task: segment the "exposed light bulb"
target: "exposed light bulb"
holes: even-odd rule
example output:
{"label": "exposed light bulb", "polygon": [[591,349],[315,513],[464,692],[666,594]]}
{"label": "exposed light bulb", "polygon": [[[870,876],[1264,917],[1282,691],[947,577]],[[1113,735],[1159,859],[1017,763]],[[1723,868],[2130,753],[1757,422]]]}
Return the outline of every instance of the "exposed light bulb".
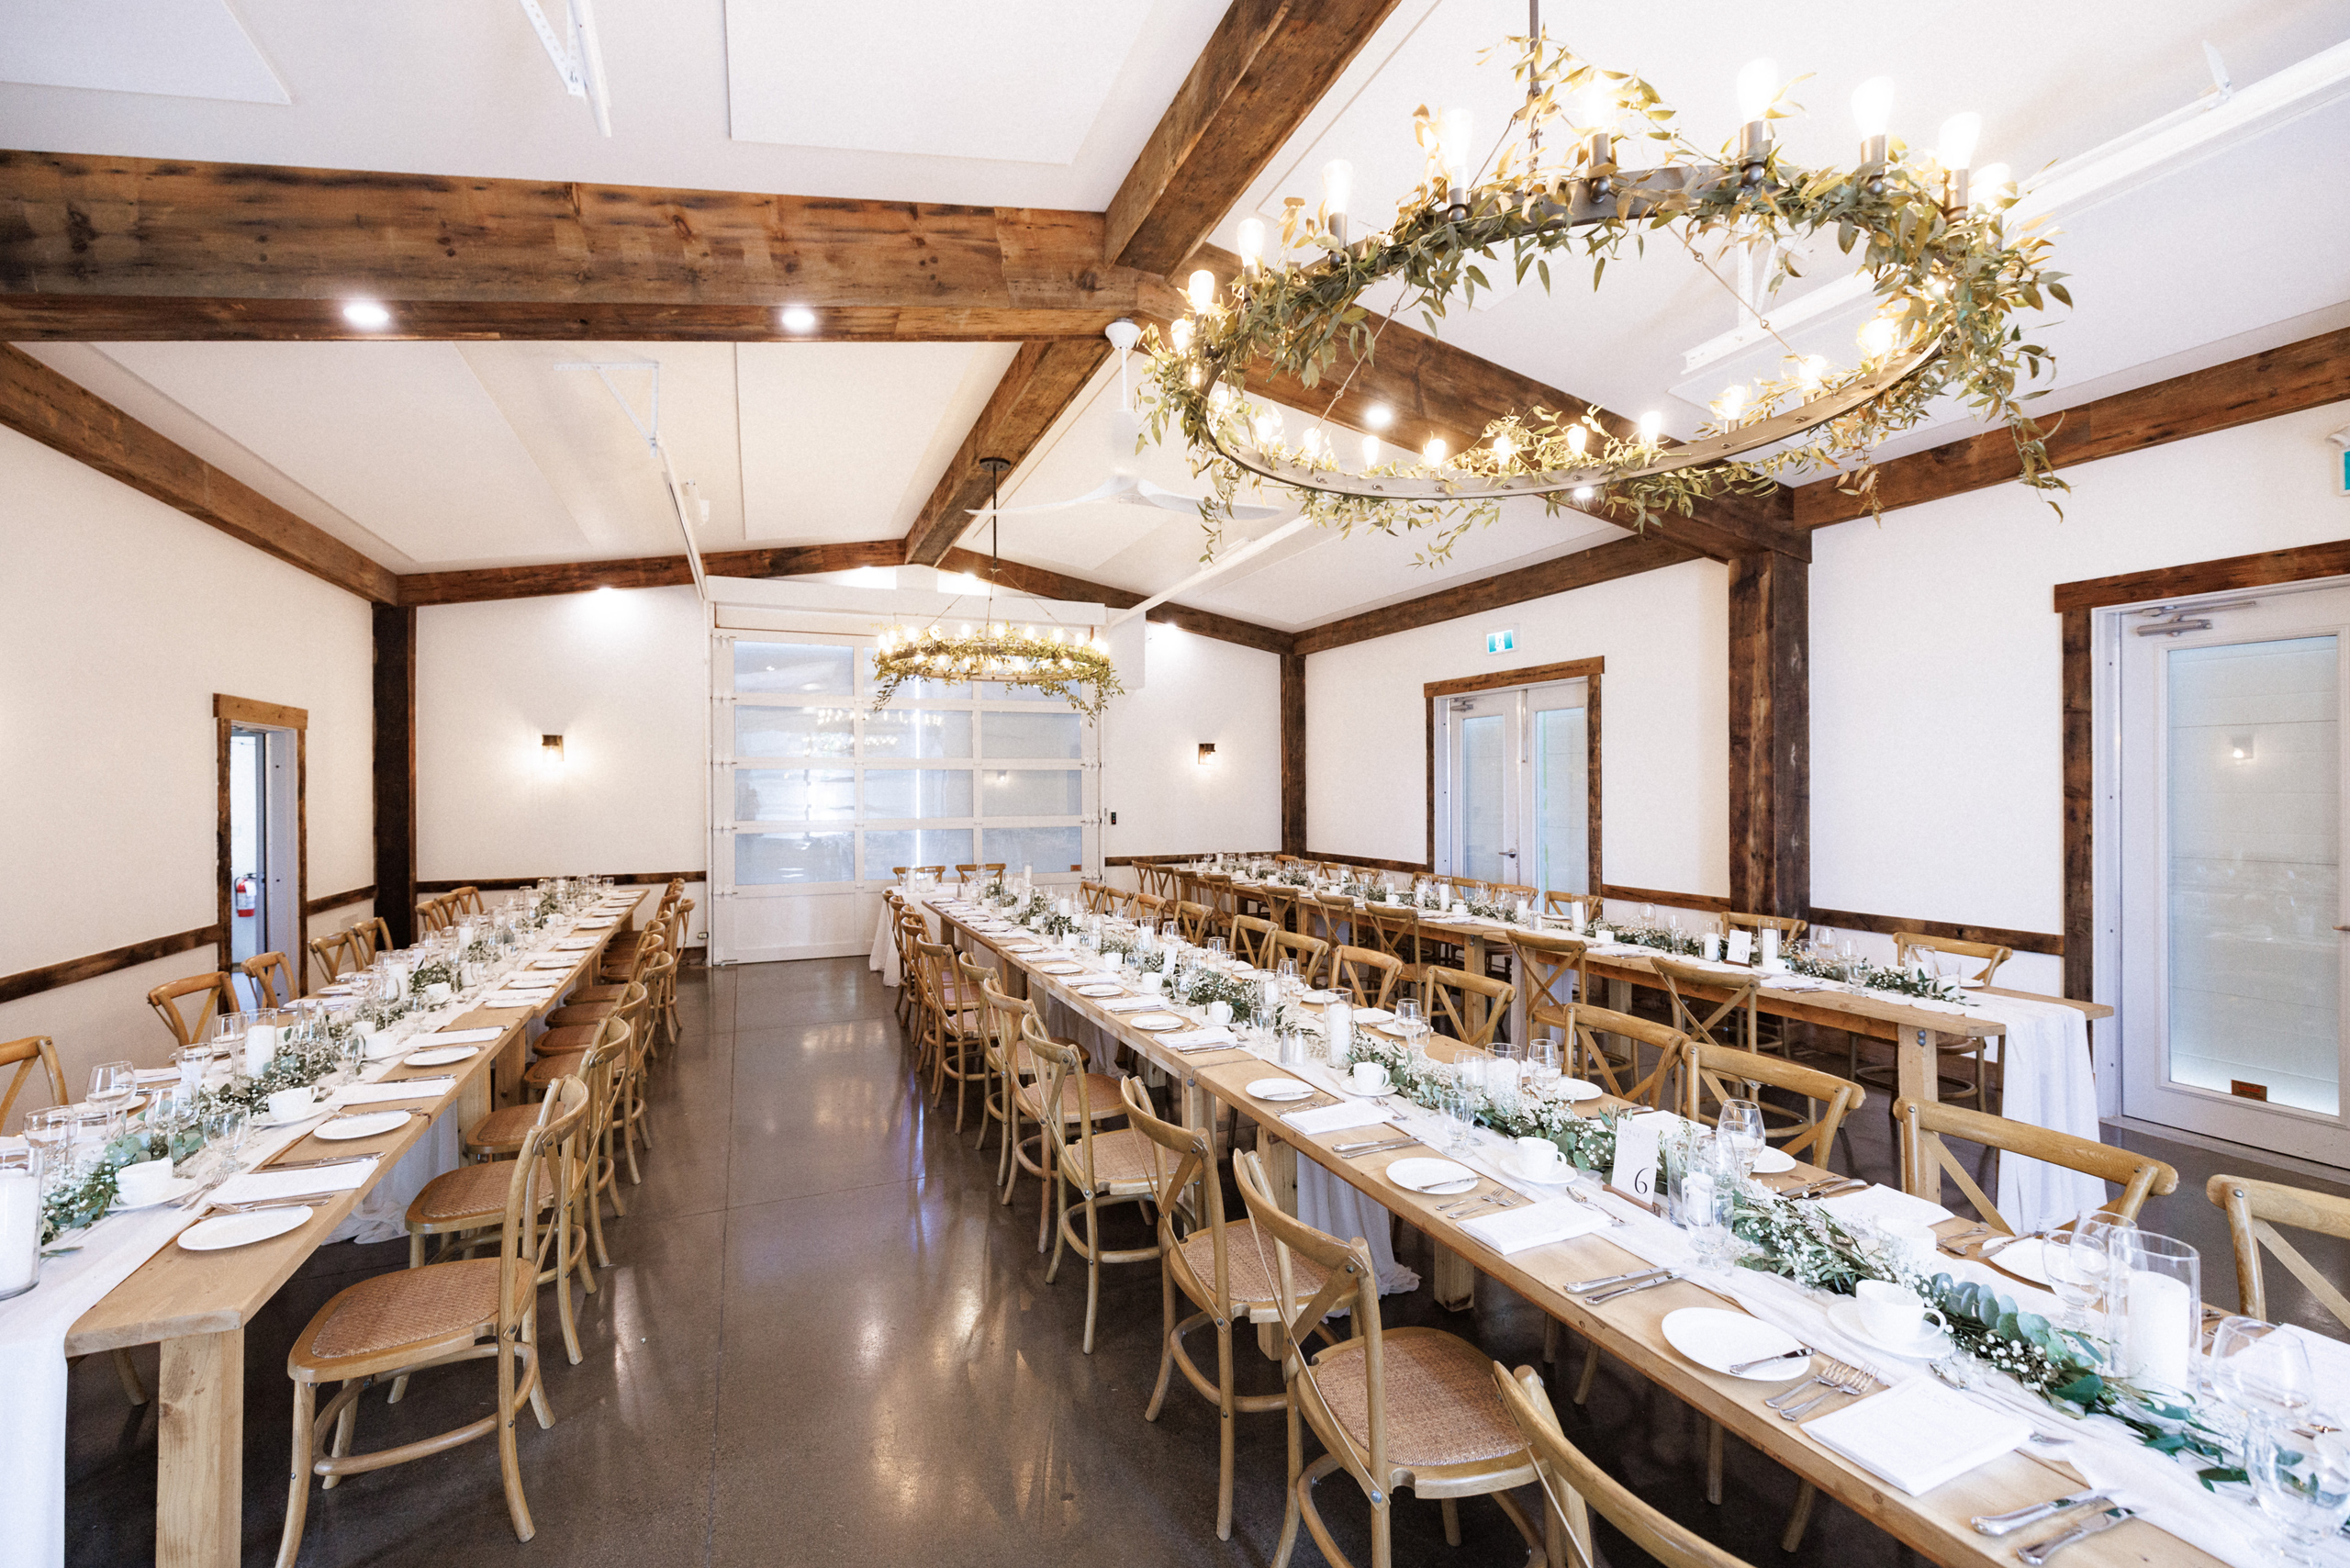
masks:
{"label": "exposed light bulb", "polygon": [[968,639],[973,635],[973,629],[968,623],[965,623],[960,626],[958,634],[961,638]]}
{"label": "exposed light bulb", "polygon": [[1393,409],[1383,403],[1372,403],[1364,411],[1365,422],[1374,431],[1383,431],[1393,423]]}
{"label": "exposed light bulb", "polygon": [[1254,423],[1259,446],[1269,445],[1279,440],[1282,431],[1282,420],[1278,410],[1267,409],[1259,413]]}
{"label": "exposed light bulb", "polygon": [[1748,388],[1742,384],[1734,384],[1725,388],[1718,400],[1718,405],[1725,419],[1735,419],[1746,408],[1749,398]]}
{"label": "exposed light bulb", "polygon": [[1653,446],[1659,442],[1662,427],[1662,411],[1651,410],[1645,413],[1639,418],[1639,428],[1640,439],[1644,444]]}
{"label": "exposed light bulb", "polygon": [[1219,382],[1211,391],[1210,401],[1218,408],[1228,406],[1232,399],[1233,395],[1229,384]]}
{"label": "exposed light bulb", "polygon": [[1863,81],[1852,95],[1851,104],[1852,117],[1859,134],[1865,140],[1887,134],[1895,86],[1893,80],[1887,76],[1877,76]]}
{"label": "exposed light bulb", "polygon": [[1577,457],[1583,456],[1586,451],[1589,436],[1588,428],[1580,424],[1569,426],[1565,438],[1571,452]]}
{"label": "exposed light bulb", "polygon": [[1952,117],[1941,127],[1937,157],[1945,168],[1952,171],[1964,171],[1971,167],[1981,131],[1981,116],[1972,111]]}
{"label": "exposed light bulb", "polygon": [[1449,451],[1443,438],[1431,436],[1424,447],[1423,457],[1430,466],[1442,466]]}
{"label": "exposed light bulb", "polygon": [[1203,314],[1214,306],[1217,290],[1214,274],[1207,269],[1199,269],[1192,273],[1188,280],[1187,296],[1193,312]]}
{"label": "exposed light bulb", "polygon": [[1439,156],[1449,185],[1466,186],[1469,183],[1473,155],[1473,117],[1467,107],[1454,106],[1441,110],[1438,118],[1438,137]]}
{"label": "exposed light bulb", "polygon": [[2007,188],[2014,182],[2010,167],[2006,162],[1995,162],[1985,165],[1974,173],[1971,193],[1972,206],[1987,208],[2005,199],[2008,195]]}
{"label": "exposed light bulb", "polygon": [[1751,122],[1762,119],[1777,94],[1781,80],[1776,61],[1764,57],[1749,62],[1738,73],[1734,85],[1741,122]]}
{"label": "exposed light bulb", "polygon": [[1885,316],[1878,316],[1863,325],[1856,335],[1861,347],[1871,359],[1882,358],[1891,351],[1896,342],[1897,328],[1894,319]]}
{"label": "exposed light bulb", "polygon": [[1367,434],[1361,440],[1362,465],[1366,469],[1377,466],[1380,462],[1382,446],[1379,436]]}
{"label": "exposed light bulb", "polygon": [[390,311],[382,304],[368,300],[353,300],[342,305],[341,313],[345,320],[352,325],[365,330],[376,330],[389,325],[392,319]]}
{"label": "exposed light bulb", "polygon": [[783,330],[793,332],[804,332],[813,330],[817,324],[816,313],[810,308],[800,305],[786,306],[779,311],[778,319]]}
{"label": "exposed light bulb", "polygon": [[1585,133],[1614,134],[1619,117],[1619,107],[1614,85],[1595,73],[1591,79],[1574,96],[1574,121]]}
{"label": "exposed light bulb", "polygon": [[1169,339],[1171,346],[1178,354],[1187,354],[1190,351],[1196,333],[1192,319],[1186,317],[1178,319],[1169,325]]}
{"label": "exposed light bulb", "polygon": [[1827,365],[1824,356],[1814,354],[1802,357],[1797,364],[1796,375],[1798,382],[1807,388],[1816,388],[1820,386],[1824,378]]}
{"label": "exposed light bulb", "polygon": [[1245,274],[1254,274],[1260,269],[1267,230],[1262,220],[1251,218],[1239,222],[1237,231],[1237,245]]}
{"label": "exposed light bulb", "polygon": [[1324,163],[1321,172],[1325,211],[1332,217],[1344,217],[1348,212],[1351,200],[1354,172],[1351,162],[1342,159],[1335,159]]}
{"label": "exposed light bulb", "polygon": [[1590,486],[1576,487],[1572,493],[1572,498],[1578,501],[1587,501],[1593,498],[1595,492],[1594,487]]}

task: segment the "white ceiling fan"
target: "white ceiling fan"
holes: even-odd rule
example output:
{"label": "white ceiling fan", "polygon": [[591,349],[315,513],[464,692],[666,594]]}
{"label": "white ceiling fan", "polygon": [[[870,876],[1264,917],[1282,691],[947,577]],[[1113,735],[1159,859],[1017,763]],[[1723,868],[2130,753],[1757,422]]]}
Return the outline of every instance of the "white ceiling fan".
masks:
{"label": "white ceiling fan", "polygon": [[[1118,404],[1111,420],[1110,452],[1111,476],[1084,495],[1062,500],[1006,508],[993,507],[969,509],[972,516],[982,518],[1043,513],[1098,504],[1122,504],[1197,515],[1203,498],[1166,488],[1131,473],[1140,430],[1140,420],[1131,405],[1126,378],[1126,355],[1139,340],[1139,330],[1132,320],[1120,319],[1104,330],[1118,355],[1120,377]],[[1284,508],[1234,503],[1230,510],[1230,520],[1240,522],[1262,521],[1283,515]]]}

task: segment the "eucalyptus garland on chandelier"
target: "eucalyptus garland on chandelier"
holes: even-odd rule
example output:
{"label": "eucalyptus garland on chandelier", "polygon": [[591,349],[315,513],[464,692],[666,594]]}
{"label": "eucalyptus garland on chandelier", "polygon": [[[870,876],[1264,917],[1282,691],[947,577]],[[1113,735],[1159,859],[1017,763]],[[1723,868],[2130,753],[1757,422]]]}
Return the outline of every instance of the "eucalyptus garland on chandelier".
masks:
{"label": "eucalyptus garland on chandelier", "polygon": [[[1672,110],[1644,80],[1593,67],[1538,31],[1511,41],[1528,95],[1488,177],[1473,182],[1465,120],[1419,110],[1415,121],[1431,169],[1386,229],[1357,242],[1348,238],[1348,167],[1325,170],[1329,196],[1317,211],[1288,198],[1280,238],[1323,252],[1306,263],[1264,265],[1260,230],[1244,223],[1242,273],[1224,288],[1205,271],[1190,279],[1192,315],[1148,335],[1147,434],[1180,430],[1214,493],[1201,508],[1212,542],[1242,485],[1260,481],[1292,491],[1306,516],[1326,526],[1435,531],[1425,558],[1441,558],[1466,528],[1495,519],[1502,498],[1539,495],[1554,511],[1564,501],[1637,530],[1722,493],[1765,491],[1788,470],[1840,471],[1839,487],[1876,506],[1872,448],[1919,423],[1945,394],[2013,432],[2022,482],[2046,492],[2065,489],[2018,393],[2052,358],[2011,319],[2019,310],[2071,302],[2042,233],[2006,234],[2012,186],[1986,177],[1981,200],[1969,199],[1968,148],[1943,160],[1909,150],[1864,121],[1862,162],[1853,169],[1804,168],[1781,156],[1767,123],[1785,115],[1779,88],[1740,85],[1749,122],[1718,160],[1679,135]],[[1550,287],[1552,256],[1591,260],[1595,289],[1610,261],[1667,234],[1704,263],[1706,247],[1771,244],[1774,286],[1796,272],[1780,241],[1830,230],[1874,280],[1879,312],[1859,333],[1863,357],[1849,369],[1790,353],[1781,377],[1728,390],[1693,442],[1669,442],[1652,414],[1636,425],[1593,412],[1528,409],[1491,422],[1470,450],[1449,454],[1439,441],[1390,461],[1369,437],[1360,464],[1346,464],[1319,423],[1287,442],[1277,413],[1247,398],[1248,376],[1270,375],[1343,394],[1350,361],[1371,361],[1380,328],[1360,300],[1377,284],[1399,286],[1393,317],[1416,308],[1433,329],[1449,303],[1492,286],[1481,263],[1499,258]],[[1664,150],[1656,167],[1618,164],[1617,124],[1627,116]],[[1543,133],[1572,151],[1546,161]]]}
{"label": "eucalyptus garland on chandelier", "polygon": [[1110,698],[1124,692],[1110,658],[1101,641],[1056,629],[1048,635],[990,621],[975,629],[967,625],[953,636],[935,624],[919,628],[892,627],[882,632],[874,666],[879,688],[872,708],[878,712],[906,680],[923,680],[959,685],[975,681],[1031,688],[1065,700],[1091,719],[1097,719]]}

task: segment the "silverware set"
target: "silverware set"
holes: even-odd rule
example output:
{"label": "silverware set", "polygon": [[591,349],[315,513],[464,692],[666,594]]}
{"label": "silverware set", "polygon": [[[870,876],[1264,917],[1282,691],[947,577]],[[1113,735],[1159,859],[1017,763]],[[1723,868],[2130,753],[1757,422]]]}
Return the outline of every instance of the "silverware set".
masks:
{"label": "silverware set", "polygon": [[2020,1549],[2017,1553],[2018,1560],[2029,1568],[2038,1568],[2051,1557],[2066,1547],[2135,1517],[2134,1510],[2125,1506],[2115,1506],[2038,1544]]}
{"label": "silverware set", "polygon": [[1836,1195],[1847,1190],[1865,1188],[1869,1183],[1848,1176],[1830,1175],[1792,1187],[1780,1190],[1777,1195],[1786,1199],[1817,1198]]}
{"label": "silverware set", "polygon": [[1439,1208],[1438,1212],[1444,1217],[1458,1218],[1482,1206],[1488,1205],[1497,1208],[1508,1208],[1518,1206],[1528,1201],[1520,1195],[1505,1189],[1498,1189],[1494,1192],[1475,1193]]}
{"label": "silverware set", "polygon": [[[1825,1401],[1841,1395],[1859,1397],[1876,1391],[1876,1379],[1871,1374],[1851,1365],[1823,1357],[1818,1370],[1803,1383],[1762,1401],[1765,1406],[1774,1411],[1784,1421],[1798,1422]],[[1801,1396],[1816,1385],[1822,1391],[1807,1398]]]}
{"label": "silverware set", "polygon": [[1678,1271],[1662,1271],[1630,1283],[1620,1285],[1599,1294],[1588,1295],[1584,1298],[1588,1305],[1599,1305],[1626,1294],[1634,1294],[1680,1280],[1682,1276]]}
{"label": "silverware set", "polygon": [[1332,1153],[1347,1157],[1355,1157],[1418,1146],[1421,1141],[1413,1137],[1404,1137],[1382,1139],[1378,1139],[1332,1146]]}

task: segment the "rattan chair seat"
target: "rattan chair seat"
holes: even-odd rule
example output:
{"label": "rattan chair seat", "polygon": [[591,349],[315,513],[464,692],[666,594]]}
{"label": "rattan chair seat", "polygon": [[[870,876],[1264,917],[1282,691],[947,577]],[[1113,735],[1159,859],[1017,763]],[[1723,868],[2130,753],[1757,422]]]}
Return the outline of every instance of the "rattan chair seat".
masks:
{"label": "rattan chair seat", "polygon": [[492,1150],[519,1148],[529,1132],[535,1125],[539,1111],[537,1104],[525,1103],[490,1113],[465,1132],[464,1141],[469,1148]]}
{"label": "rattan chair seat", "polygon": [[[1492,1358],[1465,1340],[1435,1328],[1386,1328],[1382,1341],[1388,1459],[1394,1465],[1416,1468],[1486,1462],[1521,1452],[1527,1445],[1493,1383]],[[1369,1445],[1362,1350],[1368,1341],[1357,1338],[1328,1349],[1315,1358],[1314,1380],[1329,1412],[1358,1444]]]}
{"label": "rattan chair seat", "polygon": [[[1276,1244],[1271,1235],[1258,1233],[1253,1219],[1226,1222],[1227,1283],[1235,1311],[1272,1304],[1277,1294],[1276,1275],[1269,1271],[1278,1269]],[[1214,1235],[1203,1228],[1181,1241],[1180,1249],[1187,1265],[1203,1284],[1213,1290],[1214,1282]],[[1320,1290],[1327,1279],[1326,1271],[1308,1258],[1292,1254],[1292,1282],[1300,1302]]]}
{"label": "rattan chair seat", "polygon": [[578,1053],[591,1048],[597,1038],[597,1023],[592,1022],[551,1028],[532,1043],[534,1051],[541,1056]]}
{"label": "rattan chair seat", "polygon": [[330,1374],[337,1362],[377,1359],[411,1348],[421,1361],[453,1344],[461,1345],[496,1327],[500,1262],[493,1258],[449,1262],[373,1276],[337,1294],[312,1320],[289,1356],[289,1369]]}
{"label": "rattan chair seat", "polygon": [[[1087,1074],[1086,1100],[1093,1106],[1091,1119],[1096,1123],[1117,1119],[1125,1114],[1117,1076],[1091,1073]],[[1024,1082],[1017,1088],[1016,1098],[1023,1114],[1032,1122],[1042,1122],[1042,1106],[1035,1084]],[[1062,1122],[1073,1126],[1082,1119],[1079,1107],[1079,1097],[1073,1085],[1063,1087]]]}
{"label": "rattan chair seat", "polygon": [[582,1063],[586,1060],[586,1052],[564,1052],[540,1056],[524,1073],[521,1081],[529,1087],[542,1090],[560,1078],[579,1075]]}
{"label": "rattan chair seat", "polygon": [[[1096,1191],[1115,1194],[1149,1191],[1155,1182],[1156,1170],[1152,1146],[1139,1132],[1130,1127],[1113,1131],[1095,1131],[1090,1141],[1092,1183]],[[1062,1152],[1080,1185],[1083,1185],[1086,1146],[1071,1145]],[[1124,1111],[1123,1098],[1116,1101],[1116,1109]],[[1117,1094],[1113,1080],[1112,1092]]]}
{"label": "rattan chair seat", "polygon": [[594,983],[578,986],[567,993],[566,1004],[603,1002],[619,1002],[624,1000],[628,987],[624,981],[612,983]]}
{"label": "rattan chair seat", "polygon": [[[406,1212],[405,1222],[410,1227],[421,1225],[444,1227],[462,1221],[476,1220],[486,1226],[502,1223],[508,1192],[514,1171],[510,1162],[498,1161],[462,1166],[433,1178],[414,1198]],[[554,1201],[555,1187],[552,1171],[543,1163],[538,1180],[542,1209]]]}
{"label": "rattan chair seat", "polygon": [[592,1026],[620,1010],[621,1003],[619,999],[587,1001],[574,999],[551,1011],[544,1019],[550,1028],[571,1026]]}

